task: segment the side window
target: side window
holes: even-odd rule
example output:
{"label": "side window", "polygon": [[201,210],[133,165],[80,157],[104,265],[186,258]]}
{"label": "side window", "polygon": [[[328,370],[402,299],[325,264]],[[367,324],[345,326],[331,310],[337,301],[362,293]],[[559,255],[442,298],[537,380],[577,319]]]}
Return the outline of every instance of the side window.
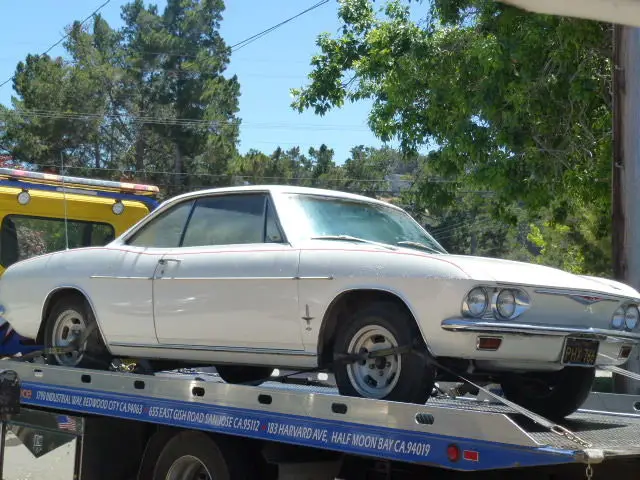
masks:
{"label": "side window", "polygon": [[[19,215],[6,215],[0,225],[0,263],[6,268],[15,262],[39,255],[64,250],[66,245],[65,224],[64,218],[48,218]],[[115,238],[115,230],[111,224],[84,221],[68,220],[67,225],[68,242],[69,248],[74,248],[105,245]]]}
{"label": "side window", "polygon": [[256,243],[263,243],[265,238],[265,210],[267,203],[267,196],[263,194],[231,194],[198,199],[185,233],[182,246],[187,247],[213,245],[226,245]]}
{"label": "side window", "polygon": [[276,215],[272,205],[272,201],[267,201],[267,207],[265,225],[265,243],[280,243],[284,241],[283,236],[279,227],[276,219]]}
{"label": "side window", "polygon": [[186,201],[177,205],[150,221],[133,235],[126,243],[133,246],[159,248],[171,248],[180,246],[180,240],[193,205],[193,200]]}

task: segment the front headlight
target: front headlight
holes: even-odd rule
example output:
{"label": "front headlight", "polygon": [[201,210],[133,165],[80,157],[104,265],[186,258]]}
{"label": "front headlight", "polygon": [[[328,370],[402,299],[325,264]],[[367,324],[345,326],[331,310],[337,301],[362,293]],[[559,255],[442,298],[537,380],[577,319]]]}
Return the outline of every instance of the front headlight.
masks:
{"label": "front headlight", "polygon": [[626,314],[625,310],[622,306],[615,311],[611,321],[611,326],[615,329],[620,329],[624,328],[626,316]]}
{"label": "front headlight", "polygon": [[500,291],[496,299],[496,310],[500,316],[507,319],[512,317],[515,312],[516,308],[516,298],[513,292],[510,290],[505,289]]}
{"label": "front headlight", "polygon": [[637,327],[640,320],[640,313],[635,305],[631,305],[626,309],[625,316],[625,324],[628,330],[632,330]]}
{"label": "front headlight", "polygon": [[470,317],[478,318],[485,317],[489,312],[495,319],[502,320],[513,320],[521,315],[530,308],[531,304],[528,294],[524,289],[518,288],[509,288],[501,289],[490,286],[477,286],[470,291],[465,297],[463,301],[462,310],[463,315]]}
{"label": "front headlight", "polygon": [[612,329],[621,330],[635,330],[640,323],[640,312],[636,304],[625,304],[618,307],[612,316],[610,324]]}
{"label": "front headlight", "polygon": [[468,315],[475,317],[481,317],[487,309],[488,305],[488,296],[486,291],[482,288],[475,288],[470,291],[465,300],[463,306],[463,311]]}

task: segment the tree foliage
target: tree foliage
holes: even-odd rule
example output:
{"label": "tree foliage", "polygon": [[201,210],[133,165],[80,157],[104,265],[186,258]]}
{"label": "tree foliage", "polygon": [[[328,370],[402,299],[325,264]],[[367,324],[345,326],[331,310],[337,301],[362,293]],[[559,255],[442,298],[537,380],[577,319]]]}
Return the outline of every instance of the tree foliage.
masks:
{"label": "tree foliage", "polygon": [[218,33],[224,9],[223,0],[168,0],[164,9],[133,0],[122,7],[123,28],[115,29],[97,14],[88,28],[75,21],[65,43],[68,59],[30,55],[16,67],[12,108],[0,106],[0,152],[43,169],[65,165],[65,174],[122,179],[156,183],[166,196],[203,187],[249,183],[290,184],[343,190],[390,200],[406,208],[451,252],[503,257],[548,264],[581,273],[603,274],[610,270],[610,93],[610,26],[595,22],[532,14],[491,0],[384,0],[339,0],[339,14],[343,27],[337,36],[322,34],[318,39],[319,53],[312,58],[308,85],[294,91],[294,108],[323,114],[349,101],[372,100],[369,125],[381,140],[399,140],[401,150],[354,145],[347,159],[338,158],[329,144],[303,151],[298,147],[267,152],[252,150],[243,155],[237,153],[239,82],[224,75],[231,51]]}
{"label": "tree foliage", "polygon": [[39,165],[59,165],[63,160],[67,165],[157,172],[144,180],[165,184],[170,192],[178,192],[203,173],[224,175],[229,160],[235,155],[239,127],[238,112],[239,83],[235,77],[227,78],[223,75],[231,52],[218,32],[224,6],[222,0],[169,0],[162,13],[153,5],[145,6],[142,0],[134,0],[122,7],[123,28],[115,31],[97,14],[90,29],[77,22],[70,26],[65,46],[70,60],[31,55],[17,65],[14,81],[13,109],[2,107],[2,146],[11,154]]}
{"label": "tree foliage", "polygon": [[[347,102],[368,99],[373,102],[368,124],[381,140],[398,140],[403,150],[410,153],[428,145],[437,145],[429,156],[429,171],[440,178],[456,180],[448,183],[420,185],[417,201],[447,205],[462,187],[494,191],[497,197],[492,205],[493,216],[515,224],[520,221],[513,211],[521,201],[529,220],[568,227],[568,234],[582,227],[578,217],[589,214],[590,233],[573,235],[584,257],[587,250],[602,247],[600,240],[608,235],[611,136],[610,83],[610,26],[596,22],[533,14],[490,0],[436,0],[427,7],[421,2],[386,1],[378,11],[374,0],[339,0],[339,14],[343,27],[336,37],[324,33],[318,39],[319,54],[313,57],[308,86],[293,90],[295,108],[301,111],[311,109],[320,115]],[[413,20],[411,6],[425,12],[421,20]],[[598,258],[608,258],[607,246]],[[606,268],[601,260],[595,270]],[[589,243],[590,236],[598,241]]]}

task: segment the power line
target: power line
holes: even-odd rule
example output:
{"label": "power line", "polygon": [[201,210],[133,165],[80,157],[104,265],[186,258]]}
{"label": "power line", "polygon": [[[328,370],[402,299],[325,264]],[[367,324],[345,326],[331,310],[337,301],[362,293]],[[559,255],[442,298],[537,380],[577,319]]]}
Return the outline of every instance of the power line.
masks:
{"label": "power line", "polygon": [[[389,178],[367,178],[345,177],[336,176],[334,177],[314,178],[310,176],[262,175],[231,173],[217,174],[202,172],[196,172],[189,174],[192,178],[203,177],[214,179],[234,178],[239,179],[256,181],[261,180],[280,182],[313,181],[324,184],[346,182],[356,183],[377,184],[390,183]],[[118,172],[122,174],[130,174],[146,176],[161,175],[170,177],[175,176],[185,176],[180,172],[161,170],[137,170],[129,168],[117,168],[97,167],[73,165],[66,165],[65,170],[77,170],[93,172]],[[424,183],[456,183],[460,180],[453,180],[434,177],[428,177],[421,180]],[[459,194],[494,195],[493,191],[471,190],[458,191]],[[60,164],[38,164],[38,168],[59,168]],[[406,188],[402,188],[397,191],[403,191],[407,192],[411,189]],[[385,190],[384,192],[394,192],[394,190]]]}
{"label": "power line", "polygon": [[[226,173],[222,174],[204,173],[193,173],[190,175],[212,178],[221,178],[234,177],[246,179],[275,180],[296,181],[313,180],[329,182],[352,182],[375,183],[382,183],[389,181],[385,179],[338,177],[331,178],[315,179],[309,176],[295,176],[289,177],[285,175],[277,176]],[[91,171],[130,173],[144,175],[165,175],[169,176],[173,175],[178,176],[184,174],[180,172],[156,170],[134,170],[130,169],[98,167],[66,165],[64,169],[75,169]],[[61,165],[53,164],[39,164],[38,167],[43,168],[59,168]]]}
{"label": "power line", "polygon": [[114,114],[48,110],[26,109],[15,109],[11,111],[26,117],[53,119],[84,120],[117,119],[125,118],[137,123],[199,127],[218,127],[228,125],[246,128],[257,128],[270,129],[283,128],[291,130],[303,130],[307,129],[320,130],[344,130],[368,132],[369,128],[365,125],[335,125],[329,124],[279,123],[275,122],[257,123],[235,121],[196,119],[198,118],[185,118],[161,117],[149,115]]}
{"label": "power line", "polygon": [[269,28],[247,38],[235,44],[230,47],[232,52],[236,51],[242,48],[264,36],[280,27],[305,14],[329,2],[329,0],[322,0],[317,3],[297,14]]}
{"label": "power line", "polygon": [[[230,47],[232,52],[243,48],[253,42],[299,17],[329,2],[329,0],[321,0],[321,1],[293,16],[271,27],[249,37],[235,44]],[[97,8],[80,23],[81,26],[90,19],[104,7],[111,2],[111,0],[107,0]],[[62,37],[39,56],[43,56],[50,52],[54,48],[64,41],[70,34],[70,32]],[[7,84],[13,79],[13,75],[0,84],[0,88]]]}
{"label": "power line", "polygon": [[[111,0],[107,0],[97,8],[88,16],[80,23],[81,26],[90,19],[104,7],[111,2]],[[47,54],[54,48],[65,40],[72,32],[69,32],[61,38],[43,53],[39,55],[41,57]],[[13,75],[0,84],[0,88],[11,81],[13,79]]]}

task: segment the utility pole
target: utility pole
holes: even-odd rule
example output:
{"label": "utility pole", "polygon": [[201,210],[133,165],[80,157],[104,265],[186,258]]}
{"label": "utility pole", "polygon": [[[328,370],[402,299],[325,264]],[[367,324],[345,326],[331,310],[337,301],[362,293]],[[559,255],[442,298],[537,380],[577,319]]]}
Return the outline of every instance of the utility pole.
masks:
{"label": "utility pole", "polygon": [[[640,290],[640,28],[618,25],[614,25],[613,42],[613,155],[612,188],[612,247],[615,278]],[[614,391],[618,393],[640,394],[640,382],[617,375],[613,375]],[[636,373],[640,373],[640,349],[635,348],[624,368]]]}

